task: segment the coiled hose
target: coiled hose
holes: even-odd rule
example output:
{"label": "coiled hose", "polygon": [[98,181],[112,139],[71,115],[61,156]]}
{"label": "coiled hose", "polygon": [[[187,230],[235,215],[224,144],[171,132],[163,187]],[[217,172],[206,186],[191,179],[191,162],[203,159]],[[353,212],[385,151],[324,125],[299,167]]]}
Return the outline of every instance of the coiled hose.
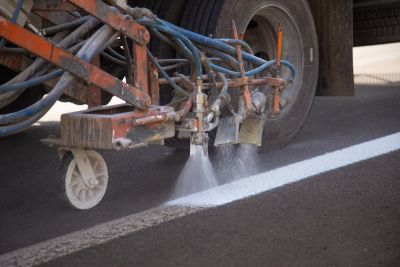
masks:
{"label": "coiled hose", "polygon": [[[57,101],[69,84],[75,80],[74,76],[68,72],[64,72],[54,88],[46,97],[29,107],[14,113],[3,115],[0,116],[0,124],[8,124],[10,125],[0,127],[0,137],[17,133],[27,128],[41,118],[53,105]],[[97,31],[85,44],[79,51],[77,55],[79,57],[84,61],[88,62],[99,53],[106,48],[109,43],[109,40],[115,37],[115,31],[107,25],[105,25]]]}

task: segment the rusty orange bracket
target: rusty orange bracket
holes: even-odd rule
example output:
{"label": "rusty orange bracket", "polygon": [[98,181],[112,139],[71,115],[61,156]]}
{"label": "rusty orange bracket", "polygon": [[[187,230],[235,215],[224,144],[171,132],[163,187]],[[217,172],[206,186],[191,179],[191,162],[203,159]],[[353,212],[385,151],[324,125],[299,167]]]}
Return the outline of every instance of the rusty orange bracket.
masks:
{"label": "rusty orange bracket", "polygon": [[146,110],[151,104],[151,99],[149,95],[138,89],[125,83],[111,75],[92,65],[83,61],[69,52],[50,43],[43,38],[15,24],[1,16],[0,17],[0,36],[17,45],[58,66],[89,83],[99,87],[137,107]]}
{"label": "rusty orange bracket", "polygon": [[129,37],[138,43],[142,45],[146,45],[150,40],[150,35],[148,31],[145,27],[134,22],[131,17],[125,15],[121,13],[117,9],[106,4],[100,0],[69,0],[67,1],[82,9],[94,16],[111,27]]}
{"label": "rusty orange bracket", "polygon": [[[87,88],[87,103],[89,108],[92,107],[100,106],[102,101],[102,92],[100,88],[96,86],[92,85],[89,85]],[[92,60],[92,64],[98,67],[100,66],[100,56],[98,55]]]}
{"label": "rusty orange bracket", "polygon": [[132,51],[133,49],[134,58],[135,62],[133,71],[134,73],[134,86],[138,87],[139,88],[144,92],[148,94],[149,92],[149,68],[148,63],[147,50],[146,46],[137,45],[134,42]]}
{"label": "rusty orange bracket", "polygon": [[[282,46],[282,38],[283,36],[282,25],[278,23],[277,45],[276,54],[276,67],[275,78],[279,79],[280,77],[281,56]],[[272,114],[275,115],[279,114],[280,110],[280,85],[275,85],[274,88],[273,107]]]}
{"label": "rusty orange bracket", "polygon": [[150,82],[150,93],[152,100],[152,104],[155,105],[159,105],[160,103],[160,88],[159,75],[157,67],[150,63],[149,64],[150,70],[149,74]]}
{"label": "rusty orange bracket", "polygon": [[[242,85],[244,101],[247,113],[251,112],[253,107],[252,105],[252,101],[250,92],[249,87],[247,83],[246,83]],[[241,77],[241,78],[245,78],[245,73],[244,64],[241,51],[241,45],[237,43],[236,47],[236,51],[240,69]],[[237,40],[240,40],[238,34],[236,24],[234,20],[232,20],[232,28],[233,38]]]}

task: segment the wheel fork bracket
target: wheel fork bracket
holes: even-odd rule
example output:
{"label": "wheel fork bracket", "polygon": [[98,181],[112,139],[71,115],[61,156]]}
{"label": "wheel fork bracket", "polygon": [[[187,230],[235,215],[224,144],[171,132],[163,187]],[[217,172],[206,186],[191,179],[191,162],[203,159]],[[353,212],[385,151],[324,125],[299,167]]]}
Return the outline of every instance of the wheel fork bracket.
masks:
{"label": "wheel fork bracket", "polygon": [[94,172],[93,168],[87,155],[85,149],[79,148],[71,148],[70,150],[72,153],[77,164],[80,173],[86,186],[90,188],[94,188],[95,186],[99,184],[99,182]]}

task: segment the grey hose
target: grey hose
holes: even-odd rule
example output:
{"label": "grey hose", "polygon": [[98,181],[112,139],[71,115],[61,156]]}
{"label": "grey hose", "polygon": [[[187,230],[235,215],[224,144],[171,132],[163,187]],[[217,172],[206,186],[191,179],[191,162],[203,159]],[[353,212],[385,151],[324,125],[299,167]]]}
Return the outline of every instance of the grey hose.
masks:
{"label": "grey hose", "polygon": [[[47,112],[63,93],[69,84],[75,80],[75,76],[65,71],[64,73],[52,91],[43,99],[37,102],[33,105],[20,111],[1,116],[0,123],[3,124],[15,123],[12,125],[0,127],[0,136],[5,136],[17,133],[25,129],[38,120]],[[96,32],[80,50],[77,55],[79,57],[84,61],[88,62],[105,48],[105,47],[109,42],[110,38],[114,37],[115,31],[105,24],[101,29]]]}

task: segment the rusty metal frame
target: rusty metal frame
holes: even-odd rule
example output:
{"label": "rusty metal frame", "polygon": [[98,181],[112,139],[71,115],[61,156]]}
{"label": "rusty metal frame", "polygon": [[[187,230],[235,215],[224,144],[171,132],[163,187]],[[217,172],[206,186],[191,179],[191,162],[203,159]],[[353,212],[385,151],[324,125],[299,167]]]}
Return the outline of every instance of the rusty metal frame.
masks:
{"label": "rusty metal frame", "polygon": [[70,3],[65,1],[55,0],[35,0],[32,7],[32,11],[73,11],[77,10],[77,7]]}
{"label": "rusty metal frame", "polygon": [[146,145],[150,142],[158,141],[175,136],[175,125],[173,121],[167,119],[167,114],[173,112],[173,108],[168,106],[160,107],[152,107],[146,111],[142,111],[128,105],[123,104],[109,107],[98,107],[86,110],[62,115],[60,124],[61,132],[61,142],[62,146],[71,147],[81,147],[97,149],[116,149],[131,148]]}
{"label": "rusty metal frame", "polygon": [[135,62],[133,71],[134,85],[141,90],[147,94],[149,93],[149,70],[147,54],[147,47],[142,45],[139,45],[134,43],[133,46],[133,53]]}
{"label": "rusty metal frame", "polygon": [[[43,38],[13,23],[1,16],[0,17],[0,36],[17,45],[56,65],[66,70],[76,76],[86,81],[90,84],[95,85],[128,102],[142,109],[147,109],[151,104],[151,99],[148,94],[137,88],[129,85],[109,74],[101,70],[101,69],[83,61],[69,52],[49,42]],[[29,43],[25,41],[29,39]]]}
{"label": "rusty metal frame", "polygon": [[159,75],[157,67],[152,64],[149,64],[150,71],[149,74],[149,80],[150,78],[149,85],[150,86],[149,90],[152,100],[153,105],[159,105],[160,103],[160,82]]}
{"label": "rusty metal frame", "polygon": [[[92,107],[100,106],[102,101],[102,91],[99,87],[92,84],[89,84],[87,87],[87,103],[89,108]],[[98,55],[92,60],[92,64],[93,64],[98,67],[100,67],[100,56]]]}
{"label": "rusty metal frame", "polygon": [[71,3],[87,12],[113,28],[118,31],[129,37],[139,44],[146,45],[150,40],[150,34],[146,28],[134,22],[132,18],[123,14],[119,12],[117,8],[107,5],[103,1],[99,0],[67,0]]}

